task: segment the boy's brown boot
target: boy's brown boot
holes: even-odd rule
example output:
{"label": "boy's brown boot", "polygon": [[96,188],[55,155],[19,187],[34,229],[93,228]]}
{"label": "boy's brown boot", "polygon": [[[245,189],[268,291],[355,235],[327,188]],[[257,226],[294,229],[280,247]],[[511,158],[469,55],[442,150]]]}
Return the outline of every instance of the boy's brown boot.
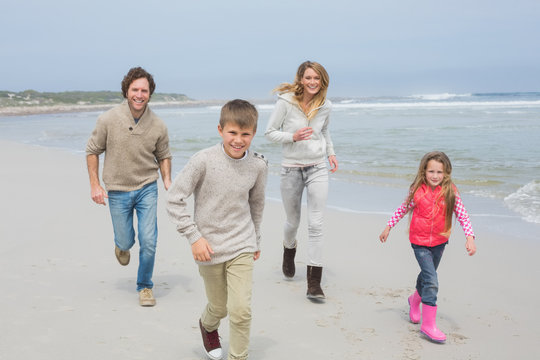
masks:
{"label": "boy's brown boot", "polygon": [[291,279],[294,277],[295,273],[295,265],[294,260],[296,252],[296,248],[290,249],[284,247],[283,259],[282,270],[284,275],[287,279]]}
{"label": "boy's brown boot", "polygon": [[320,285],[322,276],[322,267],[310,266],[309,264],[307,267],[307,279],[308,287],[306,296],[309,299],[316,302],[322,302],[326,299],[323,291]]}

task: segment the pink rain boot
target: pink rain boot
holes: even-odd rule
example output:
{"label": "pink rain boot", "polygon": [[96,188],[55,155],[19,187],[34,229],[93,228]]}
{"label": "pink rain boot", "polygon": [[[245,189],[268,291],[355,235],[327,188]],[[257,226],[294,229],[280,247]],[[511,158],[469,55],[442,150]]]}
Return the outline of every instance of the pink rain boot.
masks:
{"label": "pink rain boot", "polygon": [[437,328],[436,321],[437,306],[430,306],[422,303],[422,319],[421,332],[427,336],[430,340],[441,343],[445,342],[446,338],[445,334]]}
{"label": "pink rain boot", "polygon": [[415,291],[410,297],[409,295],[408,302],[410,307],[409,312],[410,321],[415,324],[419,324],[421,317],[421,310],[420,308],[421,298],[417,291]]}

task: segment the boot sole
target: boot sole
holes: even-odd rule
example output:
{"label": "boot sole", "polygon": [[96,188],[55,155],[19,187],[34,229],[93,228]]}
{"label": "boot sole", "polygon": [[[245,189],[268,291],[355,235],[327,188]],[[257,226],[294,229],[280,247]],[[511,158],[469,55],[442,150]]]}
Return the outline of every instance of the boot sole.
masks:
{"label": "boot sole", "polygon": [[141,305],[139,306],[146,307],[152,307],[156,305],[156,303],[154,302],[144,302],[139,304]]}
{"label": "boot sole", "polygon": [[325,296],[319,295],[313,295],[307,294],[306,297],[311,301],[315,303],[325,303],[326,299]]}
{"label": "boot sole", "polygon": [[204,346],[202,347],[207,357],[212,360],[222,360],[223,358],[223,356],[213,356],[207,351],[206,350]]}
{"label": "boot sole", "polygon": [[446,339],[441,340],[435,339],[430,336],[425,332],[422,330],[419,331],[429,340],[435,343],[439,343],[440,344],[445,343]]}

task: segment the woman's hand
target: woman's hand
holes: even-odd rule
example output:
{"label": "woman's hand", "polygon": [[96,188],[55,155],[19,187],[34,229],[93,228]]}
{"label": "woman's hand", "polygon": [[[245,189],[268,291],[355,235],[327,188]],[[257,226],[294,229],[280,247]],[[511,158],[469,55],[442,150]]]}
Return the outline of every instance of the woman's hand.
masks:
{"label": "woman's hand", "polygon": [[332,155],[328,157],[328,159],[330,166],[330,172],[333,173],[337,171],[338,169],[338,163],[337,159],[335,155]]}
{"label": "woman's hand", "polygon": [[293,135],[293,140],[294,142],[311,139],[311,134],[312,136],[313,131],[311,127],[305,127],[297,130]]}

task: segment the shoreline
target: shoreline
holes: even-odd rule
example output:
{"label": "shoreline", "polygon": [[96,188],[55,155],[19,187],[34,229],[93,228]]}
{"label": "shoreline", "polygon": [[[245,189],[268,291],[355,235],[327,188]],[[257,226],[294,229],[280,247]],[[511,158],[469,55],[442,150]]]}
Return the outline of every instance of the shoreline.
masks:
{"label": "shoreline", "polygon": [[[418,268],[408,242],[405,220],[392,230],[388,243],[380,244],[378,237],[387,220],[387,215],[348,213],[328,208],[325,220],[325,265],[322,285],[327,297],[326,304],[313,304],[305,298],[305,268],[307,228],[304,211],[298,235],[297,274],[293,281],[283,281],[281,271],[283,210],[278,202],[267,201],[262,226],[262,255],[255,264],[252,308],[253,314],[249,359],[406,359],[479,359],[539,358],[540,325],[537,301],[540,290],[535,284],[540,276],[540,265],[536,260],[540,243],[523,241],[517,236],[501,236],[496,229],[484,232],[477,242],[478,254],[468,257],[464,249],[465,239],[459,231],[451,237],[439,269],[438,327],[449,337],[445,345],[431,343],[420,335],[419,326],[408,322],[407,296],[412,292]],[[165,192],[160,182],[158,210],[159,237],[154,280],[155,308],[140,308],[135,290],[137,255],[129,266],[121,267],[114,257],[111,222],[107,207],[92,204],[84,158],[66,151],[0,140],[3,165],[0,169],[0,182],[5,190],[0,225],[0,253],[4,259],[0,264],[0,279],[9,291],[0,299],[0,306],[7,309],[2,319],[6,329],[0,338],[0,355],[5,358],[52,359],[95,359],[155,357],[163,360],[204,358],[197,321],[205,304],[204,289],[186,240],[180,237],[166,215]],[[220,326],[223,347],[229,346],[228,318]],[[132,251],[135,256],[139,249],[137,243]]]}
{"label": "shoreline", "polygon": [[[394,186],[380,185],[376,183],[361,183],[349,181],[339,173],[336,177],[332,177],[329,192],[328,205],[335,207],[370,213],[393,212],[404,196],[406,186]],[[540,230],[540,223],[522,221],[523,215],[507,207],[502,198],[494,197],[486,197],[469,192],[458,185],[462,193],[465,203],[473,221],[474,229],[479,224],[498,227],[502,234],[512,235],[515,231],[521,238],[525,233],[529,239]],[[4,117],[5,121],[11,122],[14,136],[6,135],[5,140],[18,139],[25,143],[41,143],[45,146],[57,147],[64,135],[64,128],[59,128],[41,131],[34,126],[30,129],[24,130],[25,119],[30,124],[33,119],[30,114],[28,118],[22,115],[10,117]],[[83,149],[87,136],[92,130],[95,125],[95,117],[84,123],[88,130],[81,130],[81,123],[74,121],[66,124],[72,133],[81,134],[77,140],[78,144],[70,143],[71,149],[77,152]],[[50,119],[62,119],[66,114],[90,119],[92,113],[77,112],[73,111],[90,111],[99,112],[95,106],[76,105],[72,107],[62,108],[63,114],[43,115]],[[204,110],[216,113],[219,100],[204,100],[206,101],[182,102],[185,109],[199,113],[196,107],[211,107]],[[167,115],[170,107],[174,113],[184,111],[178,108],[180,102],[157,102],[152,105],[155,110]],[[279,155],[265,153],[272,165],[272,174],[279,174]],[[278,180],[270,179],[268,188],[274,197],[280,197]],[[263,134],[259,134],[256,145],[267,146],[266,142],[262,138]],[[173,167],[179,168],[185,164],[173,160]],[[175,125],[177,121],[171,121],[171,126],[176,126],[176,130],[182,129],[180,125]],[[478,221],[475,217],[476,213],[482,216]],[[262,117],[269,113],[261,110]],[[501,217],[501,221],[497,221],[496,217]],[[257,152],[265,149],[256,148]],[[189,156],[184,152],[181,156]],[[54,138],[58,136],[59,142]],[[349,155],[349,160],[354,155]]]}
{"label": "shoreline", "polygon": [[[118,102],[113,104],[88,104],[86,105],[62,104],[47,106],[22,106],[0,107],[0,116],[18,116],[31,115],[79,112],[105,111],[119,104]],[[178,107],[190,107],[209,106],[222,104],[224,103],[217,100],[200,101],[198,100],[187,100],[189,101],[167,102],[151,102],[150,105],[155,108]]]}
{"label": "shoreline", "polygon": [[[0,107],[0,116],[15,116],[36,115],[45,114],[68,113],[90,112],[97,111],[105,111],[119,104],[120,103],[113,103],[109,104],[68,104],[46,105],[42,106],[38,105],[32,106],[12,106]],[[153,108],[172,108],[177,107],[181,108],[194,107],[221,106],[229,100],[210,99],[212,100],[197,100],[175,101],[169,101],[165,102],[161,101],[151,102],[148,104]],[[262,99],[249,99],[247,100],[255,104],[270,104],[274,100]]]}

